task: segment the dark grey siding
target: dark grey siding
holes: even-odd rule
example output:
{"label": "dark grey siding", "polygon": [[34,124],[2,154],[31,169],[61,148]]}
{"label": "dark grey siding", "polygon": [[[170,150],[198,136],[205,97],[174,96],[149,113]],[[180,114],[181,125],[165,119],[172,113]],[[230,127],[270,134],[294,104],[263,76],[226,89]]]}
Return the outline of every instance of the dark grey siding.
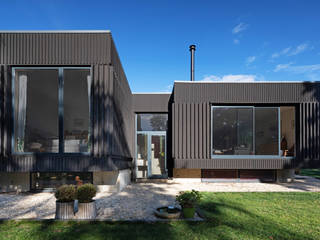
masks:
{"label": "dark grey siding", "polygon": [[159,93],[158,95],[157,93],[153,94],[147,93],[143,94],[137,93],[138,94],[133,94],[133,111],[136,112],[168,112],[169,102],[171,95],[171,93],[165,94]]}
{"label": "dark grey siding", "polygon": [[113,138],[112,153],[117,156],[123,156],[128,158],[128,159],[132,157],[134,151],[133,147],[134,135],[134,117],[132,109],[132,94],[121,63],[117,52],[113,42],[112,43],[111,61],[114,67],[114,71],[113,75],[114,79],[113,84],[113,97],[114,113],[112,121],[113,121]]}
{"label": "dark grey siding", "polygon": [[[0,33],[0,88],[1,92],[0,99],[0,171],[77,171],[103,171],[130,168],[132,159],[130,145],[126,141],[130,134],[130,124],[132,124],[131,93],[110,33]],[[93,75],[92,94],[92,126],[93,130],[92,151],[89,156],[72,154],[44,154],[22,155],[13,155],[11,151],[12,118],[11,89],[11,69],[12,65],[18,66],[47,65],[91,66]]]}
{"label": "dark grey siding", "polygon": [[[179,168],[200,168],[223,169],[272,169],[291,168],[295,166],[306,167],[320,167],[320,128],[319,113],[320,83],[303,82],[295,83],[201,83],[175,82],[172,107],[172,156],[174,160],[174,167]],[[217,105],[230,104],[234,105],[241,104],[262,104],[285,105],[291,105],[296,107],[296,143],[297,157],[293,160],[281,158],[277,159],[211,159],[211,105]]]}
{"label": "dark grey siding", "polygon": [[308,103],[301,103],[299,109],[299,128],[298,126],[297,131],[299,138],[299,142],[298,151],[299,155],[296,164],[299,167],[316,168],[320,167],[320,114],[319,116],[320,110],[320,106],[319,102],[310,102]]}
{"label": "dark grey siding", "polygon": [[207,83],[195,82],[191,83],[183,82],[176,82],[174,88],[174,101],[181,103],[196,102],[225,103],[289,103],[312,102],[320,100],[320,84],[311,82],[296,82],[256,83]]}
{"label": "dark grey siding", "polygon": [[0,63],[10,65],[81,65],[104,64],[110,64],[111,60],[111,34],[107,33],[40,33],[0,33]]}

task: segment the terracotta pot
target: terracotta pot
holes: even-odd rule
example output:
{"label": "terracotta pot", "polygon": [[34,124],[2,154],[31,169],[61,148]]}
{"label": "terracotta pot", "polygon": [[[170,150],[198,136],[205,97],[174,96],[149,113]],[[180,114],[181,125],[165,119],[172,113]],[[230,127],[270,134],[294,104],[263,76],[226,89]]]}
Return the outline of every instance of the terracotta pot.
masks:
{"label": "terracotta pot", "polygon": [[96,202],[94,201],[87,203],[78,203],[78,212],[76,212],[75,217],[77,219],[95,219],[97,214],[96,207]]}
{"label": "terracotta pot", "polygon": [[55,218],[58,219],[65,220],[69,219],[73,219],[74,217],[74,201],[70,202],[60,202],[56,201],[56,209]]}

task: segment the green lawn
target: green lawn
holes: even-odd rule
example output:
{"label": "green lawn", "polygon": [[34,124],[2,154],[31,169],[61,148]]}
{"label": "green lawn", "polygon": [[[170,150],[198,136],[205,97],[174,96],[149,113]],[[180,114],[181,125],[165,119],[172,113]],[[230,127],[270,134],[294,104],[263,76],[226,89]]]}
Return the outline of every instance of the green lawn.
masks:
{"label": "green lawn", "polygon": [[300,171],[300,175],[309,176],[314,177],[320,179],[320,169],[301,169]]}
{"label": "green lawn", "polygon": [[203,193],[203,198],[200,205],[203,213],[208,217],[208,221],[195,223],[195,222],[146,223],[138,222],[72,222],[50,221],[4,221],[0,222],[0,239],[44,239],[48,240],[59,239],[73,239],[80,240],[84,239],[88,240],[97,239],[163,239],[167,240],[176,239],[188,240],[189,239],[233,239],[288,239],[292,240],[301,239],[305,240],[314,239],[320,239],[320,193]]}

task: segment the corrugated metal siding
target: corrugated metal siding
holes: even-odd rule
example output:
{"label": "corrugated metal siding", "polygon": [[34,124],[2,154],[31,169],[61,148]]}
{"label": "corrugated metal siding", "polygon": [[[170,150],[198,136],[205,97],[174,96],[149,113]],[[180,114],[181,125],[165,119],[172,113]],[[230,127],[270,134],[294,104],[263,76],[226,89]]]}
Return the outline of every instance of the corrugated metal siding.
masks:
{"label": "corrugated metal siding", "polygon": [[[110,34],[106,33],[47,33],[0,33],[0,92],[0,106],[1,110],[0,121],[0,171],[103,171],[129,168],[131,164],[131,143],[132,127],[134,123],[131,105],[132,101],[131,92]],[[79,156],[64,154],[57,154],[11,155],[12,114],[11,93],[11,68],[9,64],[20,65],[91,65],[93,74],[92,91],[92,156]],[[111,65],[111,54],[113,59]]]}
{"label": "corrugated metal siding", "polygon": [[172,139],[172,143],[173,149],[172,154],[175,159],[203,159],[210,158],[210,130],[211,126],[210,119],[210,103],[199,103],[194,104],[188,103],[173,103],[172,110],[172,126],[173,130]]}
{"label": "corrugated metal siding", "polygon": [[0,130],[0,137],[1,135],[0,143],[1,141],[0,150],[1,156],[6,157],[8,157],[11,151],[11,131],[12,123],[11,104],[12,100],[11,89],[11,70],[9,66],[5,65],[0,65],[0,84],[1,88],[0,101],[1,102],[0,109],[1,113],[0,122],[1,129]]}
{"label": "corrugated metal siding", "polygon": [[43,33],[0,33],[0,64],[17,65],[80,65],[103,64],[111,64],[111,54],[110,50],[111,46],[111,33]]}
{"label": "corrugated metal siding", "polygon": [[317,101],[316,103],[301,103],[299,109],[300,109],[299,114],[300,117],[299,122],[299,126],[298,130],[299,136],[299,141],[298,157],[296,161],[296,165],[300,167],[320,167],[320,114],[319,116],[320,110],[320,105]]}
{"label": "corrugated metal siding", "polygon": [[114,140],[112,146],[112,154],[124,156],[128,158],[132,158],[134,150],[134,115],[132,109],[132,93],[125,74],[118,54],[115,45],[112,40],[111,47],[111,62],[114,67],[113,76],[114,77],[113,84],[113,112],[114,110],[113,119],[113,132]]}
{"label": "corrugated metal siding", "polygon": [[195,103],[200,102],[223,103],[293,103],[308,102],[314,102],[320,100],[320,84],[318,83],[307,82],[287,83],[208,83],[188,83],[184,82],[182,83],[176,82],[174,86],[174,102],[184,103],[193,102]]}
{"label": "corrugated metal siding", "polygon": [[[187,83],[175,83],[174,90],[174,101],[172,104],[172,154],[175,168],[201,168],[224,169],[278,169],[296,166],[305,167],[320,167],[320,109],[319,105],[320,95],[320,83],[303,82],[297,83]],[[288,104],[297,106],[298,113],[296,117],[298,125],[296,129],[297,138],[296,143],[297,156],[294,161],[285,159],[212,159],[210,151],[211,138],[211,104],[258,104],[256,103],[267,104],[285,105]]]}
{"label": "corrugated metal siding", "polygon": [[175,168],[191,168],[212,169],[277,169],[292,168],[294,165],[294,160],[292,159],[278,158],[280,159],[175,159]]}
{"label": "corrugated metal siding", "polygon": [[90,156],[82,156],[50,155],[15,155],[9,158],[5,158],[1,159],[0,171],[5,172],[27,172],[31,171],[50,172],[62,172],[67,171],[78,172],[108,171],[126,169],[130,167],[131,165],[130,159],[122,158],[124,157],[108,156],[100,158],[94,158]]}
{"label": "corrugated metal siding", "polygon": [[169,94],[133,94],[133,111],[136,112],[168,112],[168,105],[170,100],[171,94],[172,93],[167,93]]}

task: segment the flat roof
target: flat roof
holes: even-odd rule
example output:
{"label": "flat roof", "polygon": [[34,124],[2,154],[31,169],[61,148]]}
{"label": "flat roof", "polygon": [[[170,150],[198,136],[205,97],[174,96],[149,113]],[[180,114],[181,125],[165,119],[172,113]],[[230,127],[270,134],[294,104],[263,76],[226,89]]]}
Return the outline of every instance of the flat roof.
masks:
{"label": "flat roof", "polygon": [[131,94],[170,94],[173,92],[134,92]]}
{"label": "flat roof", "polygon": [[0,30],[0,33],[111,33],[111,31],[109,30]]}
{"label": "flat roof", "polygon": [[175,80],[174,83],[320,83],[320,78],[319,81],[189,81],[185,81]]}

